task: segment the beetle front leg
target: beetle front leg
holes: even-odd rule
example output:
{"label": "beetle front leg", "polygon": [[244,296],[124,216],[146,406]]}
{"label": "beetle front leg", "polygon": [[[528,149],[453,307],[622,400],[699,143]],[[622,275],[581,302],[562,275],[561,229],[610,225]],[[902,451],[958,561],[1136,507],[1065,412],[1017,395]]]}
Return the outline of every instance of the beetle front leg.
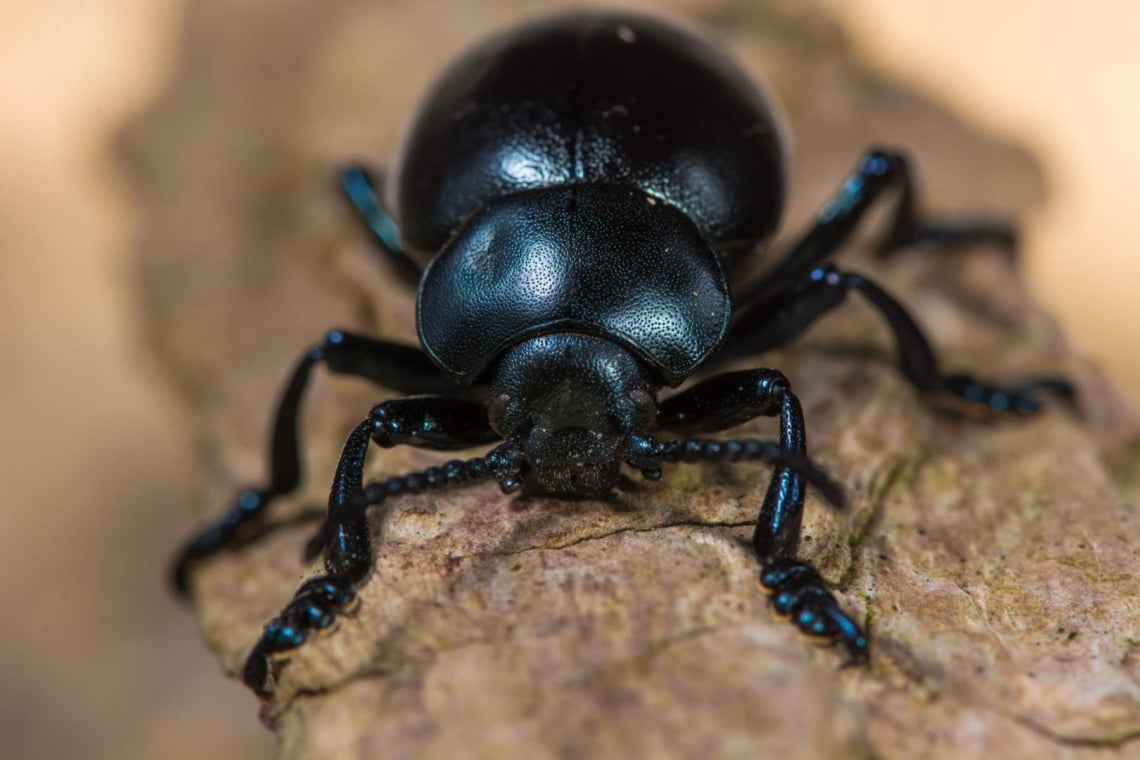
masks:
{"label": "beetle front leg", "polygon": [[[274,679],[273,656],[300,646],[315,632],[329,628],[338,614],[356,599],[356,589],[366,578],[372,567],[372,540],[366,513],[367,508],[397,495],[450,486],[472,484],[491,478],[496,479],[504,492],[512,492],[520,486],[521,452],[515,443],[503,443],[484,457],[464,461],[454,460],[443,465],[369,484],[363,485],[363,468],[370,441],[394,446],[392,407],[381,403],[369,417],[353,429],[344,446],[330,492],[328,512],[321,534],[325,552],[324,563],[325,573],[303,583],[293,599],[275,619],[269,622],[247,659],[243,674],[245,684],[264,700],[272,696]],[[438,409],[440,418],[446,417],[446,410]],[[406,427],[397,437],[410,435]]]}
{"label": "beetle front leg", "polygon": [[[772,369],[755,369],[717,375],[661,403],[658,424],[662,427],[688,432],[710,432],[738,425],[757,416],[780,416],[780,443],[784,450],[806,457],[806,437],[801,406],[784,374]],[[804,496],[802,477],[790,467],[777,466],[764,501],[754,538],[757,555],[762,558],[794,555],[798,546]]]}
{"label": "beetle front leg", "polygon": [[[806,636],[844,644],[853,662],[867,658],[868,640],[858,625],[843,611],[812,565],[796,558],[804,509],[805,483],[801,468],[778,461],[758,516],[752,544],[761,566],[760,581],[762,589],[771,595],[771,604],[778,615],[789,616]],[[664,427],[694,431],[711,431],[738,424],[759,415],[780,417],[780,450],[806,459],[806,435],[802,408],[784,375],[772,369],[758,369],[717,375],[662,403],[658,422]],[[727,459],[731,461],[756,457],[742,456],[746,442],[731,441],[717,442],[685,441],[674,447],[680,461]],[[668,459],[671,450],[664,444],[660,456]],[[652,466],[652,460],[643,459],[632,463]]]}
{"label": "beetle front leg", "polygon": [[[806,441],[802,409],[785,376],[772,368],[726,373],[709,378],[690,389],[661,403],[658,419],[659,426],[685,432],[708,432],[738,425],[756,416],[780,416],[780,443],[783,449],[806,458]],[[804,495],[803,479],[791,467],[776,466],[759,518],[756,536],[758,556],[794,555],[798,542]]]}
{"label": "beetle front leg", "polygon": [[[799,543],[804,503],[804,485],[802,477],[790,468],[777,465],[758,517],[752,544],[761,565],[760,582],[762,589],[771,594],[770,601],[776,614],[789,617],[804,634],[816,639],[845,644],[852,662],[864,660],[868,652],[867,637],[856,623],[843,611],[811,564],[795,558]],[[780,409],[780,444],[785,449],[806,454],[806,436],[801,405],[785,381],[771,383],[769,393]]]}
{"label": "beetle front leg", "polygon": [[[247,659],[243,673],[243,680],[259,697],[268,698],[272,693],[271,655],[298,647],[304,643],[312,631],[327,628],[333,623],[336,613],[356,599],[355,585],[364,579],[371,567],[371,538],[363,510],[352,510],[352,496],[361,489],[363,466],[373,428],[372,420],[368,419],[358,425],[349,436],[342,451],[329,497],[329,517],[338,516],[335,536],[331,535],[325,561],[326,573],[303,584],[290,603],[279,616],[269,623]],[[358,512],[350,518],[348,512]]]}
{"label": "beetle front leg", "polygon": [[296,365],[284,389],[278,405],[268,451],[269,475],[267,484],[242,490],[223,516],[184,545],[173,566],[172,581],[177,591],[184,595],[188,592],[189,572],[194,563],[221,551],[234,542],[244,527],[258,519],[275,498],[293,492],[301,481],[302,473],[298,429],[300,407],[315,367],[323,363],[334,373],[363,378],[396,391],[443,392],[454,389],[454,384],[436,368],[422,351],[407,345],[375,339],[341,330],[329,331],[323,342],[306,351]]}
{"label": "beetle front leg", "polygon": [[775,369],[760,368],[719,374],[702,381],[690,388],[660,402],[657,421],[659,427],[686,433],[712,432],[734,427],[758,416],[777,416],[782,411],[774,390],[775,386],[787,387],[788,379]]}
{"label": "beetle front leg", "polygon": [[[485,406],[461,399],[435,396],[414,396],[388,400],[375,405],[370,414],[371,440],[383,448],[407,445],[438,450],[459,450],[493,442],[502,439],[490,426]],[[323,549],[335,532],[340,513],[331,510],[321,528],[308,545],[304,558],[311,559]]]}

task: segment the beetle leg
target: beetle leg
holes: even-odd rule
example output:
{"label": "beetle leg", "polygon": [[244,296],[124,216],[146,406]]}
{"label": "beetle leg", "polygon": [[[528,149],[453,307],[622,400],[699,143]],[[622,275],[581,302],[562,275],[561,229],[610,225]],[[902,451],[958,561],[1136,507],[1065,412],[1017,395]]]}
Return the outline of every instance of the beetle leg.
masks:
{"label": "beetle leg", "polygon": [[346,197],[368,229],[377,244],[393,263],[400,277],[407,284],[415,288],[422,275],[422,270],[404,249],[397,225],[391,214],[386,210],[377,193],[373,173],[363,166],[354,164],[347,166],[340,171],[338,177],[340,186]]}
{"label": "beetle leg", "polygon": [[298,418],[300,407],[314,367],[322,362],[334,373],[360,377],[399,391],[426,392],[455,390],[455,384],[434,366],[424,353],[413,347],[363,336],[340,330],[331,330],[322,344],[313,347],[304,353],[287,382],[278,405],[268,453],[269,481],[266,485],[242,490],[220,519],[202,531],[184,546],[177,558],[172,573],[173,584],[180,593],[187,594],[189,569],[194,562],[219,552],[234,541],[243,527],[262,514],[275,497],[292,492],[300,482],[302,471],[298,437]]}
{"label": "beetle leg", "polygon": [[917,208],[917,191],[909,159],[899,151],[873,148],[865,154],[839,191],[820,210],[813,225],[792,247],[783,260],[750,287],[737,294],[735,300],[738,307],[745,308],[770,298],[796,283],[814,267],[832,256],[848,243],[860,221],[883,194],[897,186],[900,196],[888,230],[878,247],[880,255],[887,255],[901,248],[917,244],[941,247],[955,247],[984,242],[996,243],[1013,256],[1017,246],[1016,229],[1012,223],[989,220],[934,224],[921,221]]}
{"label": "beetle leg", "polygon": [[882,150],[872,152],[891,157],[895,164],[899,194],[887,231],[876,247],[879,257],[887,257],[903,248],[921,246],[930,248],[951,249],[983,243],[994,244],[1012,260],[1016,259],[1018,247],[1018,233],[1016,224],[1010,219],[976,218],[934,223],[922,220],[919,210],[918,187],[911,161],[902,153]]}
{"label": "beetle leg", "polygon": [[[777,614],[790,617],[804,634],[817,639],[844,644],[853,663],[867,658],[868,639],[852,618],[843,611],[814,568],[806,562],[796,559],[804,504],[804,468],[778,461],[757,519],[752,545],[761,564],[760,582]],[[786,380],[778,371],[761,369],[749,372],[735,372],[711,378],[661,405],[665,425],[708,430],[722,424],[736,424],[756,414],[780,415],[780,451],[806,458],[806,438],[801,405]],[[764,458],[758,441],[677,441],[660,443],[648,439],[650,445],[637,439],[631,443],[631,465],[652,469],[657,461],[739,460]]]}
{"label": "beetle leg", "polygon": [[[712,378],[662,404],[661,424],[693,430],[716,429],[720,422],[735,424],[756,415],[778,416],[780,425],[780,450],[806,460],[806,435],[801,405],[785,377],[777,371],[761,369],[753,372],[729,373]],[[793,556],[797,550],[804,498],[804,480],[796,468],[785,464],[777,464],[759,515],[753,546],[761,559],[778,556]],[[664,461],[695,461],[713,459],[723,456],[719,447],[702,447],[702,441],[669,442],[656,456]],[[740,396],[749,395],[747,416],[737,414],[740,405],[730,400],[724,405],[730,413],[722,416],[711,396],[717,392],[732,393],[734,388]],[[644,470],[649,460],[632,461]],[[695,417],[686,418],[685,413],[694,413]],[[748,375],[757,382],[749,384]],[[709,425],[702,425],[701,420],[710,421]]]}
{"label": "beetle leg", "polygon": [[777,615],[791,619],[803,633],[811,638],[830,643],[842,643],[848,651],[849,659],[847,664],[855,664],[865,661],[869,654],[869,643],[866,635],[855,621],[844,612],[815,569],[805,562],[788,557],[775,559],[763,565],[759,580],[762,591],[769,595],[770,604]]}
{"label": "beetle leg", "polygon": [[788,382],[785,376],[777,370],[762,368],[718,374],[660,402],[657,420],[658,427],[685,433],[715,432],[739,425],[758,416],[775,416],[780,414],[781,408],[773,392],[773,385],[787,386]]}
{"label": "beetle leg", "polygon": [[[468,448],[501,440],[501,436],[490,427],[486,409],[483,405],[460,399],[435,396],[415,396],[382,401],[372,409],[369,416],[372,426],[372,441],[383,448],[407,445],[438,450],[455,450]],[[305,558],[311,559],[327,546],[335,530],[336,516],[331,511],[329,517],[306,547]]]}
{"label": "beetle leg", "polygon": [[1052,376],[1032,378],[1007,387],[980,381],[967,374],[943,374],[925,335],[903,306],[871,280],[861,275],[840,271],[831,265],[814,268],[798,286],[785,294],[743,312],[731,330],[725,355],[760,352],[788,343],[822,316],[842,303],[850,291],[854,290],[862,294],[887,322],[895,338],[902,373],[917,389],[949,403],[957,410],[968,414],[985,415],[1014,414],[1024,416],[1036,413],[1042,407],[1037,395],[1042,389],[1070,402],[1075,399],[1075,390],[1070,382],[1061,377]]}
{"label": "beetle leg", "polygon": [[[861,661],[867,657],[868,645],[866,636],[857,624],[843,611],[818,574],[808,563],[795,559],[798,548],[804,504],[803,478],[791,468],[777,465],[759,514],[753,537],[753,546],[761,565],[760,582],[763,589],[771,594],[770,601],[777,614],[788,614],[803,633],[813,638],[845,644],[852,661]],[[779,405],[780,443],[783,449],[806,455],[806,435],[801,404],[783,377],[767,384],[772,403]]]}
{"label": "beetle leg", "polygon": [[324,562],[325,573],[304,582],[281,614],[267,624],[262,635],[251,651],[244,668],[243,679],[247,686],[265,700],[272,696],[275,677],[273,655],[299,647],[313,633],[331,626],[337,614],[355,600],[357,586],[364,581],[372,567],[372,540],[366,516],[367,507],[381,503],[393,496],[449,486],[471,484],[492,478],[498,480],[505,493],[519,488],[519,472],[522,460],[521,449],[513,442],[501,444],[486,456],[464,461],[455,460],[440,466],[363,485],[363,467],[370,440],[384,440],[385,417],[374,414],[354,428],[345,443],[331,489],[324,532],[327,539]]}

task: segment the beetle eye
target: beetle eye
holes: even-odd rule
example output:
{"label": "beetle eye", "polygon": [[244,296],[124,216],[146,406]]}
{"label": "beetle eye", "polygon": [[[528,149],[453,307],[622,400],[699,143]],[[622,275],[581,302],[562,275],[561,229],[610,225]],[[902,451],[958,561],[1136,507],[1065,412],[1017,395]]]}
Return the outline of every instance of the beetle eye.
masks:
{"label": "beetle eye", "polygon": [[490,400],[488,406],[488,421],[492,428],[501,433],[502,432],[499,428],[499,423],[509,408],[512,399],[510,395],[504,393]]}
{"label": "beetle eye", "polygon": [[628,391],[627,396],[636,408],[646,414],[648,418],[648,423],[651,427],[655,423],[658,411],[655,399],[651,394],[642,389],[635,389]]}

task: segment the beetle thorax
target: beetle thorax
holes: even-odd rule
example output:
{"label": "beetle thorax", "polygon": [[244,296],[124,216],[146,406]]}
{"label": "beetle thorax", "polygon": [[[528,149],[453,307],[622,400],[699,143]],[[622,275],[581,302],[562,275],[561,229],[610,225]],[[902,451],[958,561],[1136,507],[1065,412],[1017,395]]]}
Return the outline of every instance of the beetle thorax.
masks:
{"label": "beetle thorax", "polygon": [[626,349],[608,340],[588,335],[563,333],[540,336],[511,347],[496,367],[490,389],[489,421],[499,434],[522,443],[529,469],[525,485],[530,492],[584,497],[604,495],[616,485],[622,458],[622,448],[628,434],[644,434],[653,426],[656,414],[654,396],[657,386],[644,366]]}

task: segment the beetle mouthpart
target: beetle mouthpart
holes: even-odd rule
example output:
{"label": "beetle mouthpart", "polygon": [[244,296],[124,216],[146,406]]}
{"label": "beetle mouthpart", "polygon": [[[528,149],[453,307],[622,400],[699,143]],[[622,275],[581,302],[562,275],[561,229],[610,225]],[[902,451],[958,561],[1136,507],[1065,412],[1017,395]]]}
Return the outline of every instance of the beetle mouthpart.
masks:
{"label": "beetle mouthpart", "polygon": [[616,485],[620,474],[620,460],[616,454],[617,447],[608,437],[585,428],[560,428],[547,435],[534,430],[527,444],[527,459],[532,466],[530,485],[535,492],[566,497],[598,497],[606,494]]}

